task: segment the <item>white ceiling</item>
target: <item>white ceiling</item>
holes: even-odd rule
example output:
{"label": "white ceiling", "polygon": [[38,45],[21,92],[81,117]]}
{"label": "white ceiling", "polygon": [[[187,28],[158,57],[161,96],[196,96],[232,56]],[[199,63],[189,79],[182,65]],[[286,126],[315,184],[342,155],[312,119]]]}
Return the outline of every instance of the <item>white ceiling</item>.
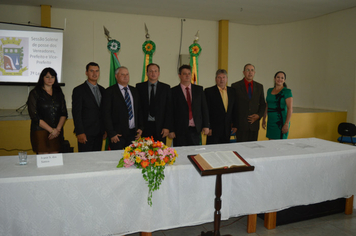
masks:
{"label": "white ceiling", "polygon": [[16,5],[38,6],[43,5],[50,5],[55,8],[77,9],[110,12],[133,14],[160,16],[218,21],[219,20],[228,20],[234,23],[258,25],[285,23],[308,19],[320,16],[349,8],[356,7],[356,0],[1,0],[1,4]]}

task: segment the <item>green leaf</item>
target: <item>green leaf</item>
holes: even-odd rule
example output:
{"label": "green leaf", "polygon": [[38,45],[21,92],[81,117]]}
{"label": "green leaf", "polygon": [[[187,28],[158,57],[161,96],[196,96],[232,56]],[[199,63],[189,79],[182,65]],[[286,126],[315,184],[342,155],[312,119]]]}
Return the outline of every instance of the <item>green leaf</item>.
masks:
{"label": "green leaf", "polygon": [[117,166],[117,168],[121,168],[124,167],[124,160],[125,159],[121,158]]}

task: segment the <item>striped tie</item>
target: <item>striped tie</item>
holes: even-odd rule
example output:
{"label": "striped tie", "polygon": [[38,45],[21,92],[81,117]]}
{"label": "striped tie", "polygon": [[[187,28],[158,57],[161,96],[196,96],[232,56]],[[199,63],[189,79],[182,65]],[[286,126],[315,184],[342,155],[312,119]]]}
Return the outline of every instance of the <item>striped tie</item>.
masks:
{"label": "striped tie", "polygon": [[128,88],[126,87],[124,87],[125,93],[125,102],[126,104],[128,109],[129,119],[130,121],[133,117],[133,115],[131,101],[130,96],[128,92]]}

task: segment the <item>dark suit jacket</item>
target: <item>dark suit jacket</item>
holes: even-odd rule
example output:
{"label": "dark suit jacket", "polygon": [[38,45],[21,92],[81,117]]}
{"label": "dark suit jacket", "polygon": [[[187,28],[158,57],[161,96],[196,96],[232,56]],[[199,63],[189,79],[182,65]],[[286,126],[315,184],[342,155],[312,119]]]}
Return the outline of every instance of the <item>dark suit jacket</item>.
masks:
{"label": "dark suit jacket", "polygon": [[230,136],[231,130],[231,125],[237,129],[237,112],[236,93],[234,89],[230,87],[227,87],[228,103],[228,107],[226,112],[221,95],[217,85],[214,86],[205,89],[205,92],[207,103],[209,110],[209,115],[210,127],[209,127],[212,131],[212,136],[208,137],[208,139],[217,140],[221,137],[225,137],[228,141]]}
{"label": "dark suit jacket", "polygon": [[[182,134],[183,135],[188,132],[189,124],[189,110],[188,105],[181,87],[179,83],[178,85],[172,88],[172,95],[173,117],[173,121],[174,123],[172,131],[178,135]],[[192,84],[191,90],[192,94],[192,104],[191,102],[193,118],[195,123],[196,129],[199,134],[202,130],[202,128],[209,128],[209,114],[205,96],[202,86]]]}
{"label": "dark suit jacket", "polygon": [[[104,124],[109,138],[111,138],[118,134],[125,136],[129,135],[129,122],[128,109],[126,105],[125,100],[119,88],[118,84],[114,84],[106,89],[104,95],[102,99],[102,111],[104,118]],[[133,104],[134,110],[135,126],[135,130],[139,129],[143,130],[142,117],[140,109],[139,95],[137,89],[131,86],[128,86],[130,90],[133,97],[133,101],[131,101]]]}
{"label": "dark suit jacket", "polygon": [[[104,134],[104,128],[100,108],[96,101],[96,100],[88,84],[85,82],[78,86],[73,89],[72,98],[72,112],[74,124],[75,128],[74,131],[77,135],[85,133],[87,135],[95,136],[96,135]],[[98,85],[102,97],[105,90],[102,86]]]}
{"label": "dark suit jacket", "polygon": [[253,114],[258,114],[261,119],[264,114],[266,106],[264,95],[263,85],[257,82],[253,81],[253,91],[251,100],[249,99],[245,84],[244,79],[240,80],[240,81],[233,83],[231,87],[235,89],[237,97],[237,105],[238,125],[237,127],[239,131],[258,131],[260,124],[259,119],[252,124],[249,123],[247,117]]}
{"label": "dark suit jacket", "polygon": [[[159,136],[163,128],[167,129],[172,130],[172,118],[171,95],[171,90],[169,85],[162,83],[158,81],[156,90],[155,99],[155,107],[156,135]],[[140,101],[141,109],[143,117],[143,121],[144,127],[148,127],[146,125],[148,121],[149,111],[149,102],[148,85],[148,81],[136,84],[136,87],[139,93],[140,97]]]}

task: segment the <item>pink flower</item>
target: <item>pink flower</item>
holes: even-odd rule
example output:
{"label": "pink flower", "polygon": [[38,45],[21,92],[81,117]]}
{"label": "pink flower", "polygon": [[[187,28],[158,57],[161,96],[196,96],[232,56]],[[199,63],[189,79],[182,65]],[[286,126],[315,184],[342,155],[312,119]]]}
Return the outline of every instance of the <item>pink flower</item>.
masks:
{"label": "pink flower", "polygon": [[135,162],[129,159],[124,159],[124,167],[128,168],[129,167],[133,165],[134,163]]}
{"label": "pink flower", "polygon": [[165,156],[169,155],[169,150],[168,149],[164,149],[163,152],[164,157]]}
{"label": "pink flower", "polygon": [[141,160],[147,160],[146,155],[146,153],[145,152],[141,152],[137,154],[140,156]]}

